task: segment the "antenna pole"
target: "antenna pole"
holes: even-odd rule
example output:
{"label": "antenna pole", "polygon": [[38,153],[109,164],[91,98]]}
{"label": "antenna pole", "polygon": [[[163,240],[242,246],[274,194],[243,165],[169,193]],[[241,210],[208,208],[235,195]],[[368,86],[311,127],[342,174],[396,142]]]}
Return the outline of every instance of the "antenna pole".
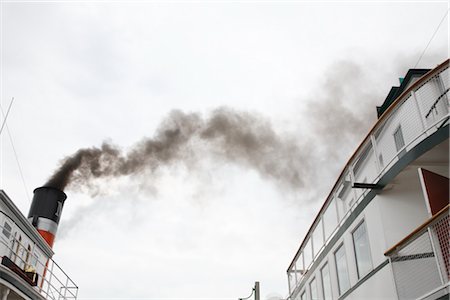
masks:
{"label": "antenna pole", "polygon": [[257,280],[255,283],[255,300],[260,300],[260,288],[259,283]]}

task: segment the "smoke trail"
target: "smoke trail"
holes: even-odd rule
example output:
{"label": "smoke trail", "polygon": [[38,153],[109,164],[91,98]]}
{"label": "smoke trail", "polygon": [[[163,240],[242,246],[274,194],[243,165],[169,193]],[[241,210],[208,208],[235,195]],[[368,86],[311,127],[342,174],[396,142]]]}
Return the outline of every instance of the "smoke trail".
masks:
{"label": "smoke trail", "polygon": [[214,156],[219,159],[252,168],[262,176],[272,179],[279,183],[294,189],[302,186],[303,182],[301,170],[305,160],[303,155],[295,141],[275,132],[268,121],[257,115],[244,112],[238,112],[229,108],[219,108],[211,113],[210,117],[203,119],[199,114],[193,113],[186,114],[180,111],[172,111],[169,115],[160,125],[154,137],[144,139],[138,143],[125,154],[117,147],[109,143],[105,143],[100,147],[81,149],[71,156],[64,159],[60,167],[48,181],[45,185],[61,189],[89,186],[93,179],[132,175],[137,175],[147,171],[154,172],[160,167],[178,163],[193,164],[198,157],[194,154],[200,150]]}
{"label": "smoke trail", "polygon": [[376,105],[382,103],[384,98],[388,91],[388,85],[381,84],[382,89],[378,89],[377,81],[371,73],[365,71],[369,67],[349,61],[343,60],[331,65],[325,74],[317,93],[308,102],[308,110],[303,113],[307,122],[311,127],[311,133],[318,145],[314,160],[322,159],[326,165],[337,163],[341,167],[370,129],[370,125],[376,121]]}
{"label": "smoke trail", "polygon": [[[60,167],[45,185],[63,189],[67,186],[72,188],[89,187],[94,179],[132,175],[138,175],[145,172],[153,173],[163,166],[182,163],[188,166],[195,166],[196,160],[200,159],[198,153],[205,154],[225,162],[231,162],[255,170],[262,176],[270,179],[284,187],[298,189],[316,177],[322,178],[322,183],[328,186],[342,165],[375,120],[376,114],[375,105],[381,103],[387,90],[379,90],[372,75],[364,71],[366,67],[350,61],[339,61],[329,67],[315,91],[314,96],[306,99],[307,109],[297,118],[307,125],[309,136],[303,137],[300,148],[298,140],[281,133],[274,131],[269,121],[261,116],[224,107],[214,110],[205,118],[196,113],[186,113],[176,110],[172,111],[160,125],[153,137],[143,139],[125,153],[119,148],[109,143],[105,143],[100,147],[81,149],[71,156],[64,159]],[[380,85],[385,89],[386,83]]]}

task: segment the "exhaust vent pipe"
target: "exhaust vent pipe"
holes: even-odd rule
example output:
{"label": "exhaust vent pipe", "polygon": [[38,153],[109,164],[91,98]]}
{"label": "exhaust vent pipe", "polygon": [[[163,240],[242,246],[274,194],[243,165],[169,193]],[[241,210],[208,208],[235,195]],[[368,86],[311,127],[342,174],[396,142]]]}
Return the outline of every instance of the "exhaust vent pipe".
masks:
{"label": "exhaust vent pipe", "polygon": [[52,187],[39,187],[34,190],[34,194],[28,217],[28,219],[48,244],[51,248],[54,242],[64,203],[67,197],[63,191]]}

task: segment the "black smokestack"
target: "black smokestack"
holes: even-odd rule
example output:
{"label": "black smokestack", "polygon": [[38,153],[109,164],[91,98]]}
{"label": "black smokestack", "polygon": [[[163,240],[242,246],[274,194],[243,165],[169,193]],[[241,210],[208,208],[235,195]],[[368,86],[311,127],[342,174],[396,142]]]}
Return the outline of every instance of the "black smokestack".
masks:
{"label": "black smokestack", "polygon": [[305,162],[304,157],[294,140],[275,132],[269,122],[260,116],[244,112],[240,112],[227,108],[220,108],[213,111],[209,117],[204,119],[198,113],[191,113],[187,114],[180,111],[172,111],[169,115],[160,125],[154,137],[141,140],[125,154],[117,147],[109,143],[105,143],[100,147],[87,148],[78,150],[75,154],[64,159],[60,167],[45,185],[64,190],[67,186],[74,187],[89,186],[93,178],[104,178],[128,175],[136,175],[146,171],[154,172],[159,168],[166,165],[180,163],[191,165],[198,159],[196,153],[200,150],[207,153],[215,158],[252,168],[262,175],[295,189],[303,184],[301,169]]}
{"label": "black smokestack", "polygon": [[56,233],[60,219],[64,203],[67,197],[65,193],[53,187],[41,187],[34,190],[34,194],[28,217],[28,219],[52,248]]}

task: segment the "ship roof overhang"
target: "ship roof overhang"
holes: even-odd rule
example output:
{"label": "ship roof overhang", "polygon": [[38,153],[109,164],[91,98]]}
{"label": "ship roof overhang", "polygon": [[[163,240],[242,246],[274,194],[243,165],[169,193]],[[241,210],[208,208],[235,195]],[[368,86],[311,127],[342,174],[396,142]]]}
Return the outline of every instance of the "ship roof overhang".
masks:
{"label": "ship roof overhang", "polygon": [[414,83],[414,79],[420,78],[421,77],[430,71],[430,69],[410,69],[402,80],[400,86],[392,87],[382,105],[377,107],[377,114],[378,118],[384,113],[401,94],[410,86]]}

